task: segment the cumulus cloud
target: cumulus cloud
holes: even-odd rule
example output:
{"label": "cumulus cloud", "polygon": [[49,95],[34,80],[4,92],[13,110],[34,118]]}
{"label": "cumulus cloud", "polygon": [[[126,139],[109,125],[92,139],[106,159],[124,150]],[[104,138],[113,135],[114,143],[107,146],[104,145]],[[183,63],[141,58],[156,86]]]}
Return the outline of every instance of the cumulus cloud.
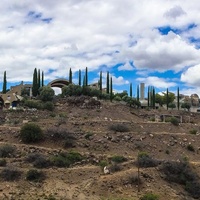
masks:
{"label": "cumulus cloud", "polygon": [[187,69],[186,71],[182,73],[181,77],[181,81],[182,81],[194,86],[199,86],[200,84],[200,64],[198,65],[196,65]]}
{"label": "cumulus cloud", "polygon": [[138,83],[139,82],[142,82],[146,84],[147,85],[151,86],[155,86],[155,87],[160,89],[164,88],[165,89],[167,88],[176,86],[176,83],[174,82],[169,81],[171,80],[161,78],[154,76],[150,76],[146,78],[137,78]]}
{"label": "cumulus cloud", "polygon": [[175,18],[176,20],[176,18],[182,16],[180,15],[184,15],[187,13],[180,7],[182,6],[174,6],[174,7],[167,11],[164,15],[167,17],[171,18]]}
{"label": "cumulus cloud", "polygon": [[128,62],[125,63],[125,64],[118,67],[118,71],[130,71],[134,70],[134,67]]}

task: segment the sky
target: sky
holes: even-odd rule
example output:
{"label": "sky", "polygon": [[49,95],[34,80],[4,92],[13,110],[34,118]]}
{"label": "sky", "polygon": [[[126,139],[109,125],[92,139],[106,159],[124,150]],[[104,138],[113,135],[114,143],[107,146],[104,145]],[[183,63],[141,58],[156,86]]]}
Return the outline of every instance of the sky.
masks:
{"label": "sky", "polygon": [[46,1],[36,0],[22,0],[18,1],[14,0],[1,0],[0,11],[0,91],[2,87],[3,77],[4,70],[7,74],[8,88],[12,85],[18,84],[22,81],[29,83],[32,82],[34,67],[44,72],[45,84],[57,78],[68,78],[70,67],[73,73],[73,82],[78,84],[78,70],[81,69],[83,76],[86,67],[88,67],[89,75],[89,83],[95,83],[99,78],[99,72],[102,71],[104,78],[104,85],[106,78],[106,72],[109,71],[112,77],[114,90],[120,92],[124,90],[129,91],[129,84],[133,83],[133,95],[136,94],[137,85],[144,81],[146,88],[148,85],[154,86],[157,92],[164,91],[169,87],[169,91],[176,92],[178,86],[183,94],[191,94],[196,93],[200,95],[200,14],[200,5],[199,0],[95,0],[50,0]]}

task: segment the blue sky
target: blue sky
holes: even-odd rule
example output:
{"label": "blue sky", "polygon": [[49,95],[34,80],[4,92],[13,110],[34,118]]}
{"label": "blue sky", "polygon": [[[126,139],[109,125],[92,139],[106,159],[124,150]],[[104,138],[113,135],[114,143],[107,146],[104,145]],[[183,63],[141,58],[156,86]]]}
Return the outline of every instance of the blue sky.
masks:
{"label": "blue sky", "polygon": [[166,90],[175,91],[179,85],[181,93],[186,94],[196,93],[200,95],[200,38],[199,34],[200,30],[200,7],[199,0],[188,1],[176,0],[172,1],[160,0],[100,0],[64,0],[32,1],[22,0],[17,2],[13,0],[8,1],[2,0],[0,10],[0,88],[2,88],[3,72],[7,71],[8,86],[17,84],[22,81],[31,83],[33,71],[35,67],[44,72],[46,84],[56,78],[68,78],[69,69],[72,68],[74,82],[77,83],[77,73],[80,68],[83,72],[88,66],[89,74],[89,83],[97,82],[101,70],[106,78],[106,71],[109,71],[113,78],[113,87],[117,91],[129,90],[129,83],[133,84],[133,94],[135,94],[136,88],[140,82],[144,82],[146,86],[150,85],[155,87],[157,92]]}

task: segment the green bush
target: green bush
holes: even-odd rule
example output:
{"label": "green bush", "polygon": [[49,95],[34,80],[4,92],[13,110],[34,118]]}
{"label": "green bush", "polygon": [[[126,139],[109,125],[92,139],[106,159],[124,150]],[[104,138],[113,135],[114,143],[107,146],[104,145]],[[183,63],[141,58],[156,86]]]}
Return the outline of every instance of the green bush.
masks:
{"label": "green bush", "polygon": [[9,167],[4,168],[1,172],[0,175],[0,177],[5,181],[14,181],[19,179],[22,173],[22,172],[15,168],[11,167],[7,168]]}
{"label": "green bush", "polygon": [[40,93],[39,97],[41,100],[46,102],[47,101],[52,101],[55,94],[54,90],[50,87],[48,86],[44,86],[40,88],[39,91],[39,95]]}
{"label": "green bush", "polygon": [[23,142],[28,143],[37,142],[42,140],[44,136],[43,133],[42,129],[36,124],[30,123],[26,123],[28,124],[23,125],[20,131],[20,138],[21,138]]}
{"label": "green bush", "polygon": [[194,153],[195,149],[192,144],[188,144],[187,147],[187,148],[189,151],[193,151]]}
{"label": "green bush", "polygon": [[43,181],[45,177],[44,173],[41,171],[39,171],[35,169],[29,169],[31,170],[27,171],[26,175],[26,179],[30,181],[39,182]]}
{"label": "green bush", "polygon": [[0,158],[12,157],[16,149],[15,147],[7,144],[0,146]]}
{"label": "green bush", "polygon": [[162,164],[161,171],[162,172],[165,174],[165,179],[171,183],[172,182],[177,183],[183,185],[185,189],[192,197],[197,199],[200,198],[200,184],[199,177],[193,169],[189,164],[189,162],[185,161],[178,162],[172,161],[170,162],[166,162]]}
{"label": "green bush", "polygon": [[128,132],[129,131],[129,127],[127,125],[123,124],[111,124],[113,125],[109,126],[109,129],[116,132]]}
{"label": "green bush", "polygon": [[139,199],[142,200],[159,200],[159,199],[158,195],[150,193],[148,193],[144,195]]}
{"label": "green bush", "polygon": [[72,152],[74,151],[67,153],[65,152],[64,154],[64,152],[52,157],[51,156],[51,161],[52,165],[59,167],[68,167],[73,164],[82,160],[83,158],[83,157],[80,153],[76,152]]}
{"label": "green bush", "polygon": [[175,117],[171,117],[170,121],[173,125],[178,126],[179,124],[179,120]]}
{"label": "green bush", "polygon": [[2,166],[6,166],[7,163],[5,159],[0,159],[0,164],[1,168]]}
{"label": "green bush", "polygon": [[87,133],[84,137],[86,138],[84,139],[90,140],[91,136],[93,136],[93,133]]}
{"label": "green bush", "polygon": [[43,109],[50,110],[48,111],[53,111],[54,110],[54,106],[53,102],[48,101],[43,104]]}
{"label": "green bush", "polygon": [[24,105],[25,106],[29,107],[30,108],[35,108],[39,110],[42,109],[43,106],[42,105],[40,101],[36,100],[25,100]]}
{"label": "green bush", "polygon": [[125,156],[120,156],[116,155],[111,157],[111,161],[118,163],[121,163],[127,161],[127,158],[123,157]]}
{"label": "green bush", "polygon": [[109,163],[105,160],[101,160],[99,163],[99,166],[103,169],[106,165],[107,167]]}
{"label": "green bush", "polygon": [[188,132],[191,134],[196,135],[198,131],[195,129],[193,129]]}
{"label": "green bush", "polygon": [[149,156],[146,152],[140,152],[138,155],[137,165],[140,167],[148,168],[149,167],[155,167],[160,163],[156,160],[155,160]]}

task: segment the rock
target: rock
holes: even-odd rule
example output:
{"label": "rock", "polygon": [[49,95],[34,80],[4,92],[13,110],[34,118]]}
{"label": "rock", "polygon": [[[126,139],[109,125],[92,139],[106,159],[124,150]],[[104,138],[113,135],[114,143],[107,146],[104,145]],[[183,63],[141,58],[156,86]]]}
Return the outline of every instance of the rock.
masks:
{"label": "rock", "polygon": [[153,134],[149,134],[149,135],[152,139],[154,136]]}
{"label": "rock", "polygon": [[187,138],[184,138],[183,141],[186,142],[188,141]]}
{"label": "rock", "polygon": [[110,173],[110,171],[106,165],[104,168],[104,173],[105,175]]}

